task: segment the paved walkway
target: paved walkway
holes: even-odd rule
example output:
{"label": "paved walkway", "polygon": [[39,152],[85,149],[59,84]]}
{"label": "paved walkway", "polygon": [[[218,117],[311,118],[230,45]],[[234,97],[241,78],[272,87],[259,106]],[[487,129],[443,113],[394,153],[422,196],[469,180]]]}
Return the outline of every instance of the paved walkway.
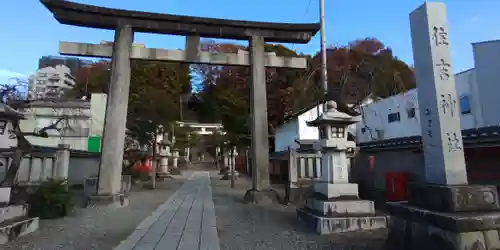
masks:
{"label": "paved walkway", "polygon": [[201,171],[194,173],[174,195],[162,205],[150,216],[143,221],[129,237],[113,249],[120,250],[151,250],[155,249],[162,250],[220,250],[218,234],[217,234],[215,213],[210,182],[210,177],[208,172]]}

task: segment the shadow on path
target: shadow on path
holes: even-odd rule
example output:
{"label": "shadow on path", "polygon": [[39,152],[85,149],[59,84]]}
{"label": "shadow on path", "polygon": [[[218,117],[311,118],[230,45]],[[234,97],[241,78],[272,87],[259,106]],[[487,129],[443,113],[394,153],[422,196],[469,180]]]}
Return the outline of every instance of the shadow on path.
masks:
{"label": "shadow on path", "polygon": [[231,190],[229,181],[220,180],[220,176],[213,170],[211,173],[213,198],[221,249],[256,250],[268,250],[319,249],[358,250],[382,250],[387,231],[385,229],[367,232],[347,233],[323,236],[310,232],[303,226],[297,223],[295,211],[295,207],[291,205],[287,207],[278,204],[266,205],[243,204],[243,196],[246,190],[252,186],[249,179],[244,177],[236,181],[236,188]]}

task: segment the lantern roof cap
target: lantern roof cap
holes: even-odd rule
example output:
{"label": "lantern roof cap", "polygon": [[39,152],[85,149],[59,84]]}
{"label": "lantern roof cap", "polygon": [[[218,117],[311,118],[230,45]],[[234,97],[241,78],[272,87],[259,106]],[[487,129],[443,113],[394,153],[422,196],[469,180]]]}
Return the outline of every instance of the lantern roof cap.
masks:
{"label": "lantern roof cap", "polygon": [[360,117],[354,117],[348,114],[341,112],[337,110],[337,105],[335,101],[328,101],[326,104],[326,112],[324,112],[319,116],[315,120],[307,122],[307,125],[317,127],[323,125],[343,125],[347,126],[360,121]]}

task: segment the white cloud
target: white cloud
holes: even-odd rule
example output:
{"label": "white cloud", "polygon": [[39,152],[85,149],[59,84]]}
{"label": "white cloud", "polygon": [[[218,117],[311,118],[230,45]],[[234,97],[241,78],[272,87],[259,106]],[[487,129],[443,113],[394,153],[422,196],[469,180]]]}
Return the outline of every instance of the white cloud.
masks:
{"label": "white cloud", "polygon": [[15,84],[16,82],[16,80],[11,78],[17,78],[26,79],[26,76],[23,74],[6,69],[0,69],[0,85],[3,84],[11,84],[11,83]]}
{"label": "white cloud", "polygon": [[13,77],[26,77],[23,74],[16,72],[5,69],[0,69],[0,77],[4,77],[8,78]]}
{"label": "white cloud", "polygon": [[480,16],[475,16],[471,17],[470,21],[475,22],[480,21],[481,17],[480,19]]}

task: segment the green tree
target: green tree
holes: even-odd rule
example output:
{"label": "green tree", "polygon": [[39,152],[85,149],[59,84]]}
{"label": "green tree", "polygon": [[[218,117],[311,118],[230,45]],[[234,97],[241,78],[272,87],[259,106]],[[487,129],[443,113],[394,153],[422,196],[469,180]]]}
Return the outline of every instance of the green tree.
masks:
{"label": "green tree", "polygon": [[[191,92],[191,79],[189,65],[185,64],[162,62],[154,62],[134,60],[131,64],[131,77],[129,99],[128,101],[127,134],[138,141],[142,144],[151,144],[158,125],[167,125],[179,118],[179,113],[181,96]],[[77,85],[69,95],[76,96],[86,93],[102,92],[107,93],[110,76],[110,62],[102,60],[91,65],[77,76]]]}
{"label": "green tree", "polygon": [[134,61],[132,64],[132,72],[128,112],[127,126],[130,135],[136,138],[141,143],[146,143],[152,140],[157,127],[160,125],[166,126],[179,118],[179,102],[182,95],[189,93],[191,89],[189,71],[189,66],[185,64],[149,62],[143,61]]}

